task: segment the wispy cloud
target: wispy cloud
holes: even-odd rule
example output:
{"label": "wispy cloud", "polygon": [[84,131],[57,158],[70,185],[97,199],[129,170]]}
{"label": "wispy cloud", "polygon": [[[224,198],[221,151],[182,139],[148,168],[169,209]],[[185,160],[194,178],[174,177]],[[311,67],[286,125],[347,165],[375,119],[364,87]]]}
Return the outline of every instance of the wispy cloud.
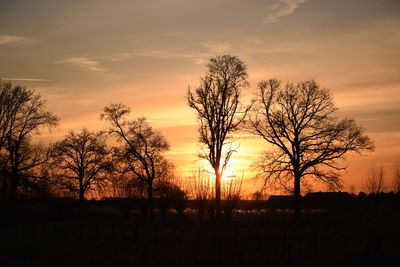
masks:
{"label": "wispy cloud", "polygon": [[7,35],[0,35],[0,45],[15,43],[25,41],[30,40],[30,38],[21,36]]}
{"label": "wispy cloud", "polygon": [[121,53],[114,55],[109,59],[112,61],[116,61],[125,60],[137,57],[149,57],[162,59],[185,58],[194,59],[196,63],[197,62],[203,58],[206,54],[207,53],[193,52],[187,52],[175,50],[163,49],[135,49],[135,50],[128,52]]}
{"label": "wispy cloud", "polygon": [[203,64],[206,62],[205,59],[214,56],[218,54],[223,54],[232,53],[234,50],[234,46],[230,43],[226,42],[210,41],[205,41],[200,43],[199,49],[194,51],[187,51],[159,48],[161,49],[137,49],[126,52],[113,55],[109,60],[114,61],[126,60],[131,58],[140,57],[150,57],[162,59],[184,58],[188,59],[192,59],[198,64]]}
{"label": "wispy cloud", "polygon": [[218,53],[216,54],[222,53],[226,53],[232,50],[233,48],[231,43],[225,42],[209,41],[207,41],[202,43],[202,44],[209,52],[214,53]]}
{"label": "wispy cloud", "polygon": [[257,38],[243,38],[243,39],[233,42],[210,40],[199,42],[197,48],[190,50],[184,50],[161,48],[155,48],[151,49],[149,48],[135,49],[125,52],[111,55],[104,59],[111,61],[117,61],[128,60],[139,57],[148,57],[160,59],[191,59],[197,64],[205,64],[208,60],[208,59],[217,55],[232,54],[240,56],[244,56],[258,54],[269,54],[295,51],[298,47],[303,48],[301,44],[295,43],[291,43],[275,45],[266,43]]}
{"label": "wispy cloud", "polygon": [[278,22],[281,17],[287,16],[293,13],[299,6],[307,1],[308,0],[278,0],[276,3],[269,7],[269,13],[263,22],[268,23],[274,23]]}
{"label": "wispy cloud", "polygon": [[28,81],[37,82],[50,81],[46,79],[32,78],[18,78],[12,77],[14,78],[0,78],[1,80],[16,81]]}
{"label": "wispy cloud", "polygon": [[61,63],[66,63],[74,65],[82,69],[92,71],[101,72],[105,72],[108,70],[105,68],[100,66],[100,65],[98,61],[88,57],[72,57],[74,58],[69,58],[58,62]]}

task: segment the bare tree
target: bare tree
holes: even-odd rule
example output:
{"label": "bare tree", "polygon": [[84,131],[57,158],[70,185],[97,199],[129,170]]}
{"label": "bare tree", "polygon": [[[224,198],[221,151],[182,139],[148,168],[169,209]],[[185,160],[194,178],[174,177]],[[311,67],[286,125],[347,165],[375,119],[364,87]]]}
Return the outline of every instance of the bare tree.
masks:
{"label": "bare tree", "polygon": [[269,195],[264,192],[262,191],[264,190],[259,190],[261,191],[256,191],[252,193],[250,193],[247,197],[247,199],[252,200],[260,201],[261,200],[267,200],[269,196]]}
{"label": "bare tree", "polygon": [[383,166],[378,167],[380,168],[372,167],[370,168],[367,178],[364,182],[364,188],[368,193],[373,194],[377,194],[383,192],[385,187],[384,168]]}
{"label": "bare tree", "polygon": [[54,167],[60,169],[60,173],[62,180],[62,187],[66,188],[70,191],[76,193],[81,201],[85,200],[85,195],[95,184],[100,182],[105,179],[105,174],[111,170],[112,162],[109,151],[106,146],[104,138],[98,134],[91,132],[84,128],[80,133],[71,132],[61,141],[56,144],[53,152],[54,160]]}
{"label": "bare tree", "polygon": [[12,172],[12,175],[18,176],[17,190],[18,194],[22,193],[25,197],[44,196],[49,194],[49,189],[45,179],[42,174],[42,167],[46,164],[50,157],[51,151],[51,147],[40,144],[32,144],[28,141],[25,141],[17,147],[9,149],[10,153],[9,160]]}
{"label": "bare tree", "polygon": [[18,188],[21,184],[21,177],[23,173],[26,177],[28,171],[44,163],[47,158],[42,156],[48,154],[39,146],[31,146],[31,140],[33,136],[39,134],[41,127],[53,127],[57,125],[59,119],[52,113],[47,111],[45,103],[41,95],[20,86],[14,86],[9,82],[0,81],[0,151],[3,155],[2,158],[6,160],[5,164],[8,169],[8,196],[11,200],[16,199],[18,192]]}
{"label": "bare tree", "polygon": [[187,193],[180,184],[179,182],[173,174],[166,176],[161,179],[156,180],[154,187],[155,194],[157,198],[158,202],[158,207],[162,217],[165,218],[168,209],[173,208],[178,212],[180,218],[183,219],[183,214],[187,206]]}
{"label": "bare tree", "polygon": [[237,207],[242,195],[242,191],[243,175],[241,177],[237,177],[235,176],[230,179],[223,182],[222,185],[222,193],[223,205],[222,205],[226,221],[230,221],[233,212]]}
{"label": "bare tree", "polygon": [[194,207],[197,211],[199,220],[203,220],[204,214],[207,208],[207,204],[214,194],[213,188],[210,182],[209,176],[207,171],[198,169],[197,173],[194,172],[192,176],[189,177],[189,185],[191,198],[194,200]]}
{"label": "bare tree", "polygon": [[135,200],[136,199],[144,199],[147,190],[146,188],[146,184],[141,181],[136,179],[132,174],[128,172],[126,166],[118,166],[121,162],[114,159],[113,164],[113,172],[108,175],[104,183],[102,183],[99,189],[100,196],[104,199],[108,198],[127,199]]}
{"label": "bare tree", "polygon": [[241,110],[240,103],[240,89],[248,84],[246,66],[243,61],[234,56],[226,55],[210,59],[208,66],[208,71],[205,76],[201,80],[200,86],[193,91],[189,89],[187,95],[188,105],[196,111],[200,125],[199,129],[200,137],[200,142],[206,146],[203,152],[199,154],[200,158],[206,159],[211,165],[215,173],[215,195],[218,219],[222,219],[221,206],[221,178],[231,156],[236,149],[232,147],[231,134],[236,131],[241,123],[244,119],[249,108]]}
{"label": "bare tree", "polygon": [[33,95],[33,92],[26,89],[20,86],[14,86],[11,82],[5,81],[0,80],[0,151],[4,146],[9,137],[12,133],[19,114],[22,110],[24,106],[29,102]]}
{"label": "bare tree", "polygon": [[354,196],[356,195],[357,188],[355,184],[351,184],[349,187],[349,193]]}
{"label": "bare tree", "polygon": [[280,184],[284,185],[291,182],[293,186],[294,206],[294,214],[296,219],[301,219],[300,203],[301,182],[305,181],[305,177],[312,177],[317,180],[338,187],[342,186],[338,171],[346,169],[337,162],[350,152],[360,152],[366,150],[374,150],[373,142],[364,134],[364,130],[352,119],[345,119],[339,120],[336,115],[337,110],[328,89],[321,88],[315,81],[303,81],[296,84],[288,83],[284,86],[275,78],[267,81],[263,81],[258,84],[258,92],[252,114],[247,124],[247,129],[259,136],[274,146],[275,150],[266,153],[258,164],[262,173],[266,174],[266,184]]}
{"label": "bare tree", "polygon": [[128,170],[138,179],[146,183],[148,188],[147,193],[147,197],[150,208],[151,218],[154,219],[153,186],[153,181],[168,174],[172,164],[164,157],[164,153],[169,149],[169,144],[163,135],[151,127],[145,118],[141,117],[133,120],[129,120],[125,117],[130,113],[130,109],[125,104],[112,104],[104,108],[104,112],[101,114],[101,118],[106,120],[112,125],[106,132],[115,136],[123,142],[123,146],[116,149],[115,152],[119,159],[125,162]]}
{"label": "bare tree", "polygon": [[393,187],[394,192],[399,193],[400,193],[400,163],[397,163],[394,169],[393,176],[392,185],[392,189]]}

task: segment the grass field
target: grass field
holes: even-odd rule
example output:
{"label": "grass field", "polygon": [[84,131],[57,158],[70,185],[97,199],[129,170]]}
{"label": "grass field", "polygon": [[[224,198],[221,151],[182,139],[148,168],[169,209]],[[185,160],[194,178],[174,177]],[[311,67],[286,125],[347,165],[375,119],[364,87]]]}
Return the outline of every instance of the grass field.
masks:
{"label": "grass field", "polygon": [[348,266],[398,266],[400,251],[400,221],[398,217],[372,218],[309,218],[299,224],[295,224],[283,216],[270,220],[268,216],[238,217],[231,222],[198,221],[194,216],[188,216],[187,220],[181,221],[173,214],[163,220],[159,218],[152,222],[146,222],[138,215],[133,215],[128,223],[118,220],[91,220],[67,222],[10,223],[1,225],[0,266]]}

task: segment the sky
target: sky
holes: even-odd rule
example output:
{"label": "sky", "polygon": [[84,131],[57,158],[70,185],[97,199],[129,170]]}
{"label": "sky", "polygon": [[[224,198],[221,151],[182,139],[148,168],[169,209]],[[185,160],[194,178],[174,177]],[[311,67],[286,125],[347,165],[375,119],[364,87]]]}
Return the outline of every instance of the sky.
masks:
{"label": "sky", "polygon": [[[144,116],[168,138],[171,148],[167,156],[174,162],[180,177],[190,175],[199,165],[197,155],[199,148],[196,115],[188,106],[185,97],[189,86],[193,88],[199,84],[199,78],[205,74],[207,60],[217,55],[229,54],[237,56],[247,63],[250,85],[243,93],[243,103],[250,100],[258,82],[264,79],[277,78],[284,82],[314,79],[323,87],[330,88],[341,117],[353,117],[375,142],[376,151],[361,155],[349,156],[347,160],[348,172],[343,174],[345,189],[354,184],[360,190],[371,166],[385,166],[388,181],[394,167],[400,160],[400,2],[396,0],[227,0],[144,0],[47,0],[25,1],[0,1],[0,78],[37,90],[47,101],[47,108],[61,118],[59,127],[49,132],[43,132],[39,139],[45,142],[58,140],[70,130],[78,131],[84,127],[93,130],[101,130],[107,125],[98,119],[103,107],[111,103],[123,102],[132,108],[132,117]],[[240,146],[228,170],[233,176],[242,172],[246,179],[245,188],[248,192],[258,190],[263,177],[254,178],[252,163],[262,151],[271,148],[265,141],[256,138],[238,139]]]}

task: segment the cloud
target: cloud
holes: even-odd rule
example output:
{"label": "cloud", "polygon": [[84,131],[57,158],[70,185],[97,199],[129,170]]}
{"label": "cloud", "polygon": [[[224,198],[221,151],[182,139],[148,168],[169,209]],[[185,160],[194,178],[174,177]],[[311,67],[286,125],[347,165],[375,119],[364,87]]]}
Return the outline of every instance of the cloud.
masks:
{"label": "cloud", "polygon": [[274,23],[278,22],[281,17],[287,16],[293,13],[299,6],[307,1],[308,0],[278,0],[276,3],[269,7],[270,12],[264,20],[264,22],[269,23]]}
{"label": "cloud", "polygon": [[171,59],[180,58],[193,59],[196,64],[203,64],[208,61],[206,59],[219,54],[228,54],[234,52],[235,47],[231,44],[227,42],[209,41],[200,42],[200,49],[193,51],[185,51],[174,49],[135,49],[128,52],[120,53],[112,56],[109,60],[114,61],[126,60],[137,57],[150,57],[162,59]]}
{"label": "cloud", "polygon": [[31,38],[19,36],[7,35],[0,35],[0,45],[15,43],[28,40]]}
{"label": "cloud", "polygon": [[30,81],[35,82],[50,81],[46,79],[32,78],[0,78],[1,80],[16,81]]}
{"label": "cloud", "polygon": [[179,55],[179,57],[184,57],[184,54],[178,54],[176,51],[160,50],[137,49],[136,49],[130,52],[121,53],[114,56],[111,60],[112,61],[116,61],[123,60],[136,57],[151,57],[165,59],[177,57]]}
{"label": "cloud", "polygon": [[209,52],[218,54],[223,53],[228,53],[228,52],[233,50],[233,48],[231,44],[226,42],[206,41],[208,42],[203,42],[202,44]]}
{"label": "cloud", "polygon": [[129,52],[120,53],[112,56],[109,60],[114,61],[126,60],[129,59],[139,57],[149,57],[161,59],[173,59],[180,58],[193,59],[196,63],[201,64],[200,62],[202,62],[204,57],[209,55],[209,53],[195,52],[187,52],[175,50],[163,49],[136,49]]}
{"label": "cloud", "polygon": [[59,62],[60,63],[68,63],[79,67],[80,68],[91,71],[102,72],[106,72],[106,69],[100,66],[99,62],[93,59],[86,57],[74,57],[72,58],[66,59]]}

